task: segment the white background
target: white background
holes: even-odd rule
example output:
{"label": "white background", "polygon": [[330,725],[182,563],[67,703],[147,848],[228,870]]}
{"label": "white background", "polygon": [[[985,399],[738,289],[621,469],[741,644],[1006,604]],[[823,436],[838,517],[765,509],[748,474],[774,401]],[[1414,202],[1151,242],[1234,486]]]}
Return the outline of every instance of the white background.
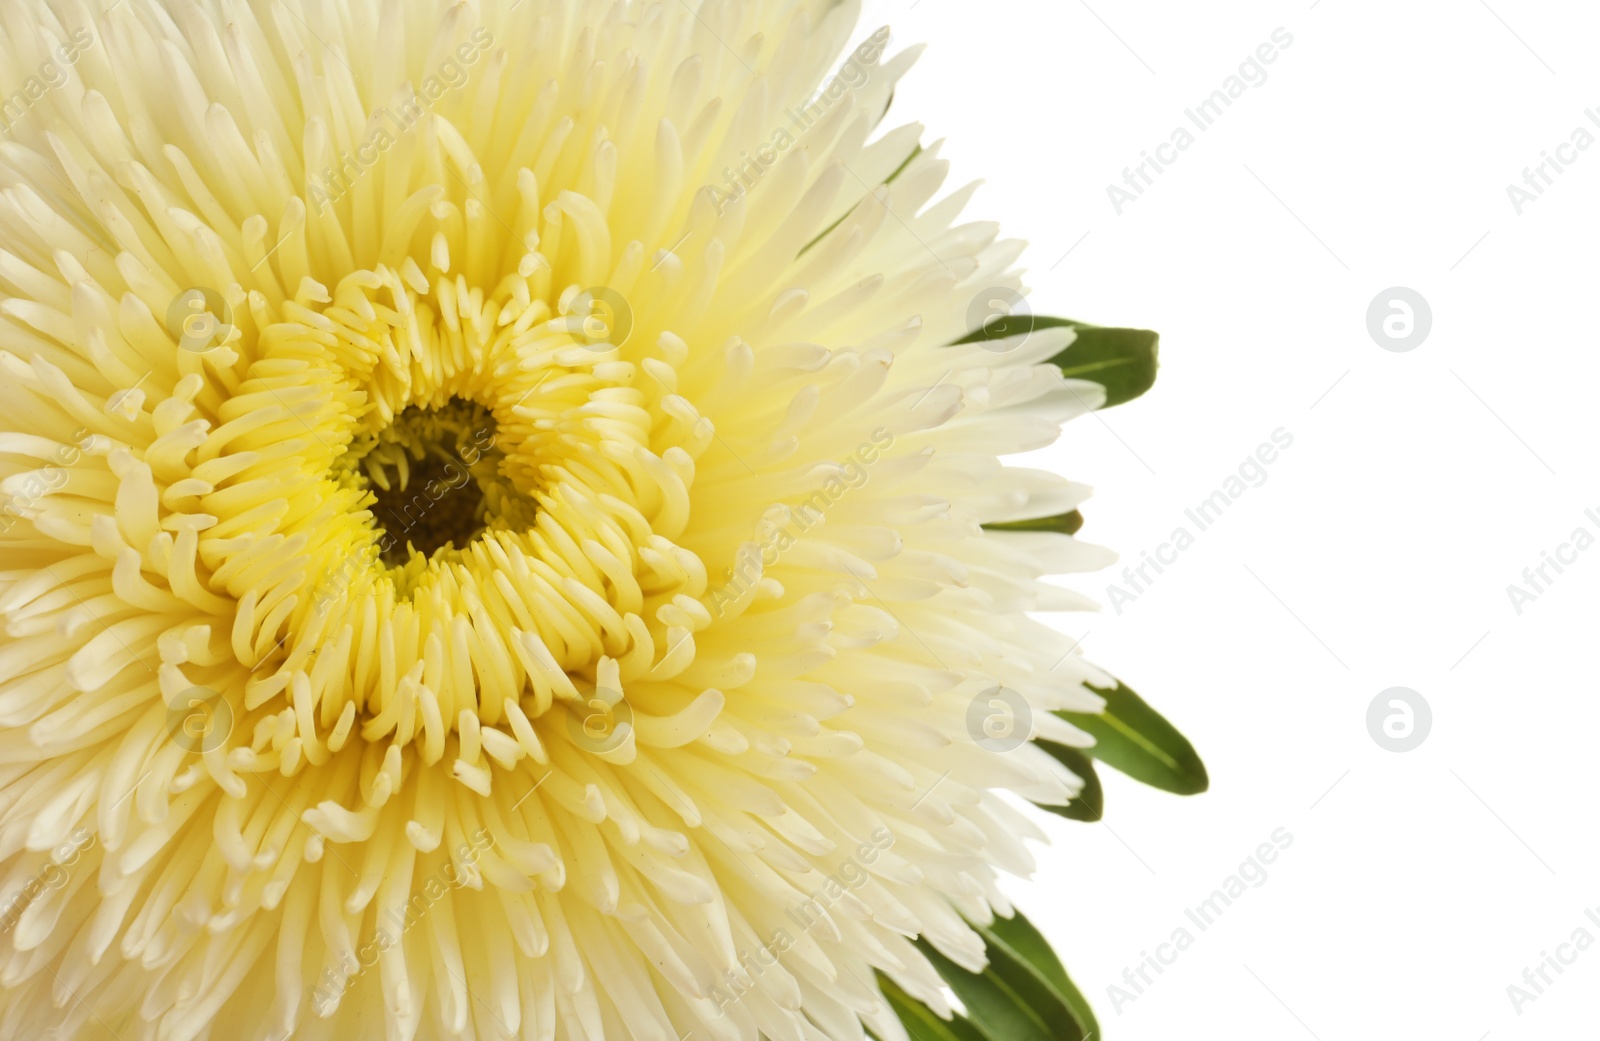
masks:
{"label": "white background", "polygon": [[[921,120],[953,164],[951,185],[987,180],[969,213],[1028,240],[1034,311],[1161,331],[1163,370],[1144,399],[1073,423],[1044,463],[1096,487],[1081,537],[1115,548],[1128,563],[1157,546],[1279,426],[1295,444],[1135,602],[1097,616],[1057,616],[1089,657],[1127,680],[1194,740],[1211,770],[1211,792],[1188,800],[1152,791],[1106,771],[1107,823],[1052,821],[1035,880],[1012,888],[1095,1005],[1110,1041],[1178,1038],[1467,1041],[1596,1037],[1600,944],[1584,953],[1539,998],[1515,1011],[1506,988],[1582,925],[1600,901],[1595,775],[1597,546],[1517,614],[1506,588],[1597,513],[1594,297],[1600,145],[1585,153],[1519,216],[1505,190],[1581,125],[1600,102],[1599,18],[1591,5],[1469,0],[1448,4],[1338,0],[1205,4],[1111,0],[868,0],[867,26],[892,25],[894,47],[931,44],[898,93],[890,124]],[[1254,86],[1119,217],[1105,193],[1280,26],[1295,39]],[[1367,732],[1367,705],[1389,686],[1412,687],[1430,703],[1434,727],[1419,749],[1384,751]],[[1417,289],[1432,306],[1432,333],[1410,353],[1381,350],[1366,328],[1372,299],[1393,285]],[[1280,826],[1295,838],[1268,874],[1203,934],[1184,918]],[[1138,999],[1115,1010],[1106,988],[1184,924],[1197,939]],[[1072,583],[1104,603],[1117,569]]]}

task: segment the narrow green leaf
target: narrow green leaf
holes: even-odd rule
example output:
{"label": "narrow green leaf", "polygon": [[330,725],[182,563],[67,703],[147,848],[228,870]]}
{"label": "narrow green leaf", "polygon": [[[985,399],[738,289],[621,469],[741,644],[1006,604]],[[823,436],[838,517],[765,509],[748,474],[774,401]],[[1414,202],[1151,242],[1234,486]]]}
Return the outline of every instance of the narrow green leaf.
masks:
{"label": "narrow green leaf", "polygon": [[1098,742],[1089,752],[1095,758],[1139,781],[1162,790],[1182,795],[1197,794],[1208,789],[1209,781],[1205,766],[1190,742],[1131,689],[1119,681],[1113,689],[1092,688],[1106,699],[1106,708],[1100,715],[1061,711],[1058,715],[1094,736]]}
{"label": "narrow green leaf", "polygon": [[981,974],[970,973],[943,956],[923,938],[915,943],[966,1006],[970,1020],[989,1041],[1061,1041],[1057,1029],[1070,1014],[1065,1005],[1053,995],[1043,979],[1023,966],[1020,972],[1001,971],[1015,966],[1014,960],[1003,954],[996,960],[991,952],[991,965]]}
{"label": "narrow green leaf", "polygon": [[943,1020],[929,1008],[907,994],[887,977],[880,973],[878,979],[882,992],[913,1041],[987,1041],[984,1034],[970,1021],[958,1013],[949,1021]]}
{"label": "narrow green leaf", "polygon": [[982,525],[985,530],[1004,531],[1042,531],[1073,535],[1083,526],[1084,519],[1080,511],[1073,511],[1052,516],[1020,521],[987,523]]}
{"label": "narrow green leaf", "polygon": [[922,146],[918,143],[904,161],[885,179],[884,184],[891,184],[896,180],[923,151]]}
{"label": "narrow green leaf", "polygon": [[[819,243],[824,238],[844,222],[855,207],[852,208],[816,236],[801,249],[796,257],[803,256]],[[922,151],[922,146],[918,143],[904,161],[885,179],[884,184],[889,184],[896,180]]]}
{"label": "narrow green leaf", "polygon": [[1100,1029],[1087,1000],[1073,983],[1046,940],[1020,912],[1010,919],[999,919],[977,930],[985,941],[988,966],[983,973],[973,974],[950,961],[923,938],[915,943],[966,1007],[967,1017],[946,1023],[880,976],[886,995],[915,1041],[1094,1041]]}
{"label": "narrow green leaf", "polygon": [[1159,334],[1154,331],[1100,327],[1074,320],[1040,315],[999,315],[955,343],[967,344],[1005,338],[1043,329],[1069,327],[1078,332],[1075,341],[1051,360],[1069,378],[1089,380],[1101,384],[1106,390],[1106,409],[1133,400],[1149,390],[1155,381],[1158,365]]}
{"label": "narrow green leaf", "polygon": [[1063,965],[1047,941],[1032,923],[1017,911],[1011,919],[996,918],[992,925],[980,930],[992,955],[997,947],[1030,966],[1050,985],[1071,1013],[1084,1037],[1099,1036],[1099,1026],[1088,1001],[1068,976]]}
{"label": "narrow green leaf", "polygon": [[1035,744],[1053,756],[1084,780],[1084,788],[1068,806],[1040,806],[1042,808],[1072,820],[1095,823],[1100,821],[1104,814],[1104,797],[1103,788],[1089,756],[1084,750],[1044,740],[1035,740]]}

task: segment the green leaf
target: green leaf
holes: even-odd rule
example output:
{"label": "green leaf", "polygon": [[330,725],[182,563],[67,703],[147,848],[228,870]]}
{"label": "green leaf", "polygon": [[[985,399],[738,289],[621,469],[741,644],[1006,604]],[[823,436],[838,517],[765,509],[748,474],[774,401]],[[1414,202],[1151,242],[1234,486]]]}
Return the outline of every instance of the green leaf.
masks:
{"label": "green leaf", "polygon": [[1208,789],[1209,781],[1205,766],[1190,742],[1131,689],[1119,681],[1114,689],[1092,688],[1106,699],[1106,708],[1099,714],[1060,711],[1058,715],[1095,737],[1098,744],[1088,752],[1095,758],[1139,781],[1162,790],[1183,795],[1197,794]]}
{"label": "green leaf", "polygon": [[1084,1025],[1061,989],[1029,961],[1029,954],[997,939],[989,943],[990,930],[979,930],[986,940],[989,964],[982,974],[972,974],[943,956],[923,938],[915,943],[965,1005],[971,1022],[988,1041],[1088,1041],[1091,1027]]}
{"label": "green leaf", "polygon": [[949,1021],[943,1020],[924,1004],[908,995],[887,977],[880,973],[878,979],[882,992],[913,1041],[987,1041],[984,1034],[970,1021],[958,1013]]}
{"label": "green leaf", "polygon": [[951,962],[923,938],[915,943],[966,1007],[967,1015],[945,1022],[880,974],[883,991],[914,1041],[1090,1041],[1099,1036],[1099,1026],[1088,1002],[1073,982],[1043,936],[1024,916],[1017,912],[1011,919],[995,919],[991,925],[976,927],[985,942],[989,964],[983,973],[974,974]]}
{"label": "green leaf", "polygon": [[1020,521],[987,523],[982,525],[985,530],[1000,531],[1034,531],[1055,532],[1073,536],[1083,525],[1084,519],[1080,511],[1073,511],[1052,516]]}
{"label": "green leaf", "polygon": [[888,184],[893,183],[923,151],[922,147],[919,142],[908,155],[906,159],[887,177],[883,183]]}
{"label": "green leaf", "polygon": [[1067,806],[1041,806],[1041,808],[1073,820],[1093,823],[1102,820],[1104,812],[1104,797],[1103,788],[1089,756],[1084,750],[1044,740],[1035,740],[1035,744],[1053,756],[1084,780],[1084,787],[1078,796]]}
{"label": "green leaf", "polygon": [[1088,1001],[1071,980],[1053,949],[1035,926],[1018,911],[1011,919],[996,918],[992,925],[980,930],[992,955],[998,946],[1032,967],[1053,989],[1072,1014],[1085,1037],[1099,1036],[1099,1026]]}
{"label": "green leaf", "polygon": [[1159,333],[1146,330],[1100,327],[1074,320],[1040,315],[998,315],[955,343],[966,344],[1001,339],[1043,329],[1068,327],[1077,331],[1077,337],[1065,351],[1051,359],[1067,378],[1088,380],[1101,384],[1106,389],[1106,409],[1130,401],[1147,392],[1155,382],[1158,365]]}

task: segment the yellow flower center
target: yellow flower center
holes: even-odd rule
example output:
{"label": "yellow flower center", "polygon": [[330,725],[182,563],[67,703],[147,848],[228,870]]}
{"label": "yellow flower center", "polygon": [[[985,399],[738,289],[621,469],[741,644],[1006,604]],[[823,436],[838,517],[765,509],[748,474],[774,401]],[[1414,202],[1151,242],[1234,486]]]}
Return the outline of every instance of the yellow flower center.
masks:
{"label": "yellow flower center", "polygon": [[276,754],[317,765],[358,733],[366,742],[419,743],[425,763],[453,753],[473,788],[488,789],[488,757],[509,768],[523,755],[542,756],[541,719],[558,701],[588,719],[587,704],[616,702],[631,680],[669,678],[693,659],[692,633],[711,621],[700,599],[707,585],[704,565],[674,542],[687,522],[696,458],[713,439],[710,424],[673,390],[687,347],[659,329],[652,350],[619,347],[635,332],[626,302],[608,293],[554,292],[544,259],[531,253],[487,294],[450,270],[450,239],[441,230],[427,275],[412,260],[348,274],[330,291],[309,277],[261,333],[258,359],[219,411],[242,426],[225,451],[260,474],[215,494],[233,498],[205,540],[222,580],[241,603],[233,638],[251,672],[246,709],[282,701]]}

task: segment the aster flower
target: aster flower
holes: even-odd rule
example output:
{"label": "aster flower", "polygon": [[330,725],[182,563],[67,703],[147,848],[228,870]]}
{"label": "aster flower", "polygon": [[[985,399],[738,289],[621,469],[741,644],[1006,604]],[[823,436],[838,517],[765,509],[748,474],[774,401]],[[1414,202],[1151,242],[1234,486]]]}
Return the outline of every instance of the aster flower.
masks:
{"label": "aster flower", "polygon": [[983,981],[1018,972],[1080,1027],[1090,1019],[1063,972],[997,884],[1034,866],[1025,841],[1045,834],[1006,792],[1071,816],[1099,816],[1091,755],[1176,791],[1203,787],[1203,771],[1176,732],[1029,614],[1093,606],[1044,576],[1097,569],[1110,555],[1073,537],[1086,488],[1000,459],[1051,442],[1066,419],[1142,390],[1153,376],[1154,336],[1026,316],[1015,243],[989,224],[956,222],[972,189],[942,195],[947,166],[916,126],[883,123],[895,85],[916,57],[878,33],[848,52],[859,4],[827,0],[673,3],[230,0],[15,0],[0,11],[0,371],[0,1037],[157,1039],[682,1038],[974,1036],[949,999],[984,1008]]}

